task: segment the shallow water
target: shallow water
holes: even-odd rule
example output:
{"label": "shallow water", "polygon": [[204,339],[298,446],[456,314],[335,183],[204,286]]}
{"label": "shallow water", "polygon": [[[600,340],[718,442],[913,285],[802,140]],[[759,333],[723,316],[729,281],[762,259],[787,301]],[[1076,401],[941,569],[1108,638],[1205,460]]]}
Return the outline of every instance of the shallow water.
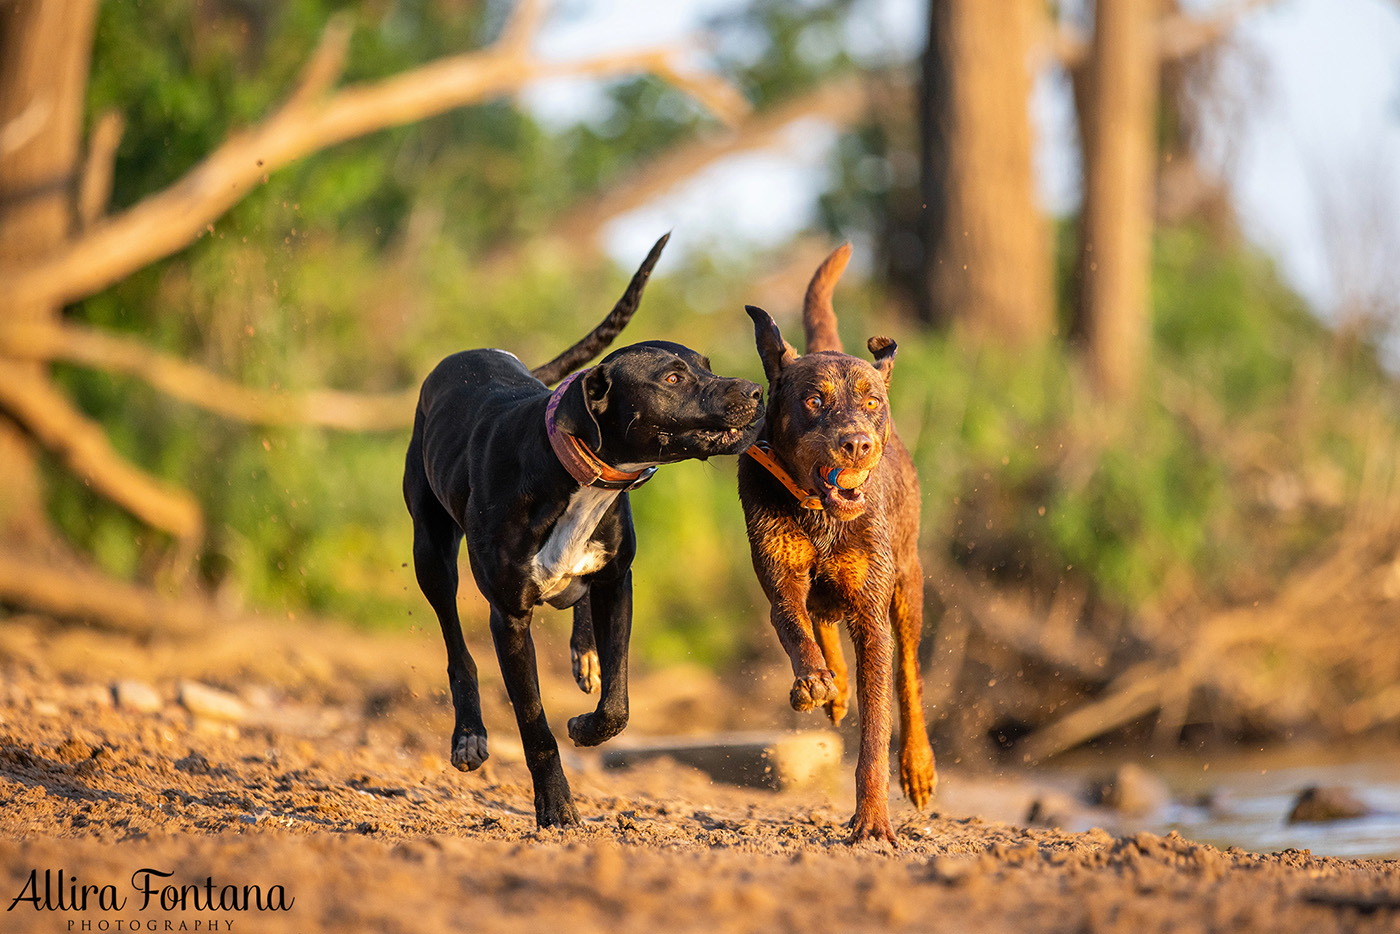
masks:
{"label": "shallow water", "polygon": [[[1263,854],[1291,848],[1310,850],[1313,854],[1355,858],[1400,858],[1400,748],[1322,749],[1281,750],[1143,762],[1167,782],[1176,800],[1157,821],[1144,822],[1144,829],[1162,833],[1176,829],[1184,836],[1223,847],[1234,845]],[[1365,818],[1317,823],[1287,823],[1287,817],[1300,791],[1313,786],[1343,786],[1377,813]]]}

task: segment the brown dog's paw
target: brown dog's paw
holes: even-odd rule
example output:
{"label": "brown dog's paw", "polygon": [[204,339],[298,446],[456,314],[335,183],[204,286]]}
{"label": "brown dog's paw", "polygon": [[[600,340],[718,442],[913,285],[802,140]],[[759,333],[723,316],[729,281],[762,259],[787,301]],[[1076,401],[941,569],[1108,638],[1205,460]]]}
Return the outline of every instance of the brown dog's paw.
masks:
{"label": "brown dog's paw", "polygon": [[794,710],[807,711],[827,702],[835,702],[839,697],[832,671],[825,669],[821,669],[796,678],[790,692],[790,703]]}
{"label": "brown dog's paw", "polygon": [[453,766],[461,771],[475,771],[489,758],[486,735],[470,734],[463,734],[454,737],[451,759]]}
{"label": "brown dog's paw", "polygon": [[870,812],[859,808],[851,823],[852,832],[847,842],[853,844],[869,841],[883,841],[897,848],[898,846],[893,829],[889,821],[887,813],[875,813],[873,808]]}
{"label": "brown dog's paw", "polygon": [[571,649],[571,658],[573,675],[581,691],[587,694],[597,693],[601,686],[601,671],[600,662],[596,650],[591,649],[581,653],[576,650]]}
{"label": "brown dog's paw", "polygon": [[834,725],[838,725],[849,710],[848,698],[844,695],[828,701],[823,705],[830,721]]}
{"label": "brown dog's paw", "polygon": [[931,800],[937,785],[937,777],[934,758],[926,738],[919,742],[920,737],[915,737],[913,741],[903,743],[900,754],[900,783],[905,796],[920,811],[925,810]]}

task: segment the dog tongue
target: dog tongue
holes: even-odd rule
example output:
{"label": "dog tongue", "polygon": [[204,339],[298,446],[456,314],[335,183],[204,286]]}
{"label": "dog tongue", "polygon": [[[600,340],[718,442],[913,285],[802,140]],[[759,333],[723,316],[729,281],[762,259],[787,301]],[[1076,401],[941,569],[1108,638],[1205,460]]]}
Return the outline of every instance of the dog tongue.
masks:
{"label": "dog tongue", "polygon": [[830,485],[846,490],[853,490],[861,486],[867,479],[870,471],[851,468],[842,468],[832,467],[822,473],[823,479]]}

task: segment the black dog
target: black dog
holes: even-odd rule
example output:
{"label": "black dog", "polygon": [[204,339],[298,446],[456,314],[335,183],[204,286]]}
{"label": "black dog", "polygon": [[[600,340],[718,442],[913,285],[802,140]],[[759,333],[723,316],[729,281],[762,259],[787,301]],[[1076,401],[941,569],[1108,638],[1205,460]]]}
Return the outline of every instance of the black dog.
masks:
{"label": "black dog", "polygon": [[763,410],[761,388],[753,382],[714,376],[705,357],[679,344],[654,340],[619,349],[589,370],[573,375],[552,392],[545,385],[592,357],[614,337],[636,308],[643,286],[667,238],[661,238],[611,314],[585,339],[533,374],[511,354],[497,350],[473,350],[452,355],[440,363],[424,382],[406,460],[404,494],[414,525],[414,560],[418,584],[439,618],[447,648],[449,681],[456,715],[450,755],[458,770],[476,770],[488,757],[475,664],[465,645],[456,609],[458,548],[465,536],[473,577],[490,606],[490,630],[533,780],[537,821],[542,826],[577,824],[579,819],[541,703],[530,623],[535,605],[574,606],[575,629],[596,632],[602,694],[594,711],[570,719],[567,732],[577,745],[596,745],[622,731],[629,717],[626,677],[632,611],[630,567],[636,546],[627,491],[645,481],[657,465],[742,451],[753,442]]}

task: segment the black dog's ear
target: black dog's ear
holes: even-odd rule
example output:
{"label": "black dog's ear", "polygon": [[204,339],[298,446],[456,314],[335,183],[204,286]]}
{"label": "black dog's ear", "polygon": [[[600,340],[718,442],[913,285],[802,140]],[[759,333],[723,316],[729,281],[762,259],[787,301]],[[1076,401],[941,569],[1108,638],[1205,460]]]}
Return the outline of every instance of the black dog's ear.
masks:
{"label": "black dog's ear", "polygon": [[770,383],[776,379],[782,370],[798,358],[798,354],[791,345],[786,342],[773,318],[763,309],[747,304],[745,310],[754,322],[756,343],[766,376]]}
{"label": "black dog's ear", "polygon": [[867,346],[874,358],[874,365],[881,374],[887,387],[891,382],[894,360],[897,350],[897,343],[886,336],[877,336],[869,338]]}
{"label": "black dog's ear", "polygon": [[597,416],[607,409],[611,381],[605,365],[598,365],[587,371],[566,389],[555,412],[555,423],[558,428],[582,440],[589,449],[597,452],[601,447],[601,431]]}

